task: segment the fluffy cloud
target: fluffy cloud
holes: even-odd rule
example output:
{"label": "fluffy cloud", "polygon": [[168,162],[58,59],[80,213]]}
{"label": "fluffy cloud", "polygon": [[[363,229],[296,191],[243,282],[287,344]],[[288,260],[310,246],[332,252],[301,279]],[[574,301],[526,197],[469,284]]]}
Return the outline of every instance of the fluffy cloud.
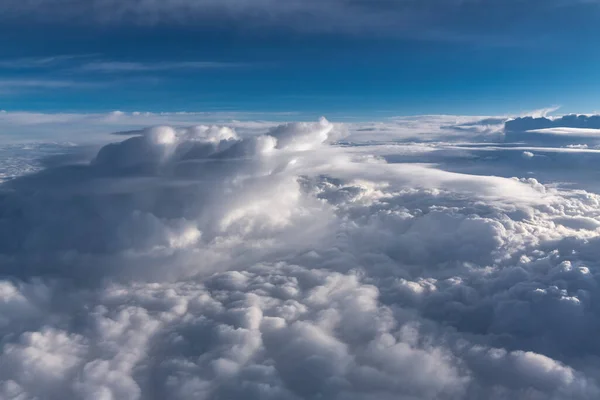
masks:
{"label": "fluffy cloud", "polygon": [[598,154],[585,147],[539,148],[533,143],[503,143],[502,118],[429,117],[417,122],[406,119],[381,124],[339,125],[328,122],[257,125],[245,130],[224,126],[160,126],[127,132],[128,137],[92,153],[44,161],[44,170],[6,181],[0,187],[0,397],[10,399],[149,399],[153,398],[192,399],[597,399],[600,393],[599,347],[593,333],[600,329],[598,242],[600,235],[600,196],[576,173],[565,178],[547,166],[550,155],[560,162],[588,154],[578,171],[588,170]]}

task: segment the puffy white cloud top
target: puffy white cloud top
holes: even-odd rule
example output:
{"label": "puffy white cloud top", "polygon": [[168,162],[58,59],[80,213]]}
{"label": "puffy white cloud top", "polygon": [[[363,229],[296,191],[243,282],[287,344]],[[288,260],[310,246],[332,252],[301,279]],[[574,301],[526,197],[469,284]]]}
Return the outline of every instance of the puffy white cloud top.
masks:
{"label": "puffy white cloud top", "polygon": [[[43,170],[4,182],[0,188],[0,399],[412,399],[600,399],[600,346],[595,333],[600,330],[600,196],[595,191],[592,167],[600,155],[592,146],[538,147],[526,143],[467,143],[465,137],[501,139],[503,119],[456,119],[449,130],[447,118],[431,118],[411,132],[411,120],[347,127],[322,120],[315,123],[293,123],[242,134],[229,127],[206,126],[180,127],[161,126],[128,133],[130,138],[103,147],[87,161],[84,156],[45,160]],[[399,125],[409,134],[393,138]]]}

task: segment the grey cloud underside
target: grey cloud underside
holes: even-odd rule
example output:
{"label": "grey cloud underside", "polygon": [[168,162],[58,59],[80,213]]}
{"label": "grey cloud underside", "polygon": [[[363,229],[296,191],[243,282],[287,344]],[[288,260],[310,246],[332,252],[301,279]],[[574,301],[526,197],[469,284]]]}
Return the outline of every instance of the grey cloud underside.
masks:
{"label": "grey cloud underside", "polygon": [[541,148],[529,143],[502,143],[503,119],[429,117],[347,127],[326,122],[290,124],[241,135],[227,127],[153,128],[133,132],[122,142],[106,145],[88,161],[46,160],[46,170],[7,181],[0,189],[0,398],[13,399],[470,399],[598,399],[600,395],[600,344],[593,333],[600,329],[599,278],[600,197],[595,191],[559,184],[544,157],[553,154],[557,162],[576,154],[588,156],[569,183],[600,159],[590,146]]}
{"label": "grey cloud underside", "polygon": [[597,2],[593,1],[532,0],[525,3],[518,0],[503,1],[497,0],[468,1],[452,0],[280,0],[172,0],[166,1],[120,0],[4,0],[0,4],[1,18],[15,21],[76,23],[93,22],[123,25],[176,25],[223,29],[224,22],[229,30],[250,30],[273,27],[308,32],[373,32],[423,36],[440,39],[460,40],[470,33],[475,32],[484,35],[494,29],[501,33],[514,28],[523,28],[531,24],[531,18],[548,28],[556,26],[556,19],[568,12],[575,10],[581,15],[598,11]]}

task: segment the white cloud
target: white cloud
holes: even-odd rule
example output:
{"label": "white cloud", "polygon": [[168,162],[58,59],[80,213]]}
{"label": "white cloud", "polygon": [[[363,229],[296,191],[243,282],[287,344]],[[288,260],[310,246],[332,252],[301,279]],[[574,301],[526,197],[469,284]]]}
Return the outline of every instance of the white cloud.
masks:
{"label": "white cloud", "polygon": [[543,118],[546,118],[557,111],[562,107],[558,106],[550,106],[552,107],[548,107],[535,110],[527,112],[522,114],[521,117]]}
{"label": "white cloud", "polygon": [[125,139],[74,159],[42,161],[46,170],[9,180],[0,187],[0,398],[227,399],[595,399],[600,396],[597,339],[589,333],[600,329],[598,243],[600,235],[600,195],[586,184],[598,154],[584,147],[557,148],[504,142],[503,118],[423,117],[375,123],[333,124],[325,120],[276,126],[270,122],[185,126],[196,114],[37,115],[6,113],[0,117],[14,126],[95,125],[104,129],[146,123],[155,127],[130,131]]}
{"label": "white cloud", "polygon": [[529,151],[523,151],[522,155],[523,155],[524,158],[530,158],[534,157],[534,153],[533,153]]}
{"label": "white cloud", "polygon": [[76,142],[80,144],[103,143],[114,139],[115,132],[127,135],[129,131],[140,129],[147,126],[154,126],[172,124],[179,126],[188,126],[198,124],[206,124],[225,123],[229,126],[239,129],[244,133],[261,132],[278,124],[272,119],[289,118],[296,114],[292,112],[270,113],[262,113],[227,111],[217,112],[183,112],[161,113],[144,112],[140,111],[130,112],[115,111],[107,113],[50,113],[15,111],[0,111],[0,137],[4,143],[59,142],[66,141]]}
{"label": "white cloud", "polygon": [[516,132],[520,132],[536,130],[545,130],[549,128],[572,128],[581,129],[585,132],[586,129],[595,130],[600,129],[600,115],[584,115],[570,114],[568,115],[553,117],[549,117],[545,115],[514,118],[506,123],[506,127],[507,131]]}

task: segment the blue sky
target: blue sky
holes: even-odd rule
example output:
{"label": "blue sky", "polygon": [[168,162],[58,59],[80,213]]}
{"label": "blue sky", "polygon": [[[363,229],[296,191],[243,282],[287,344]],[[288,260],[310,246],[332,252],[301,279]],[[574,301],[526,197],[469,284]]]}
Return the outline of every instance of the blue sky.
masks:
{"label": "blue sky", "polygon": [[595,1],[487,0],[460,1],[442,0],[339,0],[317,1],[235,0],[167,1],[156,3],[133,0],[53,0],[31,1],[1,0],[0,5],[0,109],[54,112],[74,111],[83,112],[119,110],[130,111],[216,111],[293,112],[309,118],[319,115],[371,118],[381,116],[419,114],[491,114],[512,113],[559,104],[564,112],[592,112],[600,109],[600,55],[596,48],[600,33],[600,3]]}

